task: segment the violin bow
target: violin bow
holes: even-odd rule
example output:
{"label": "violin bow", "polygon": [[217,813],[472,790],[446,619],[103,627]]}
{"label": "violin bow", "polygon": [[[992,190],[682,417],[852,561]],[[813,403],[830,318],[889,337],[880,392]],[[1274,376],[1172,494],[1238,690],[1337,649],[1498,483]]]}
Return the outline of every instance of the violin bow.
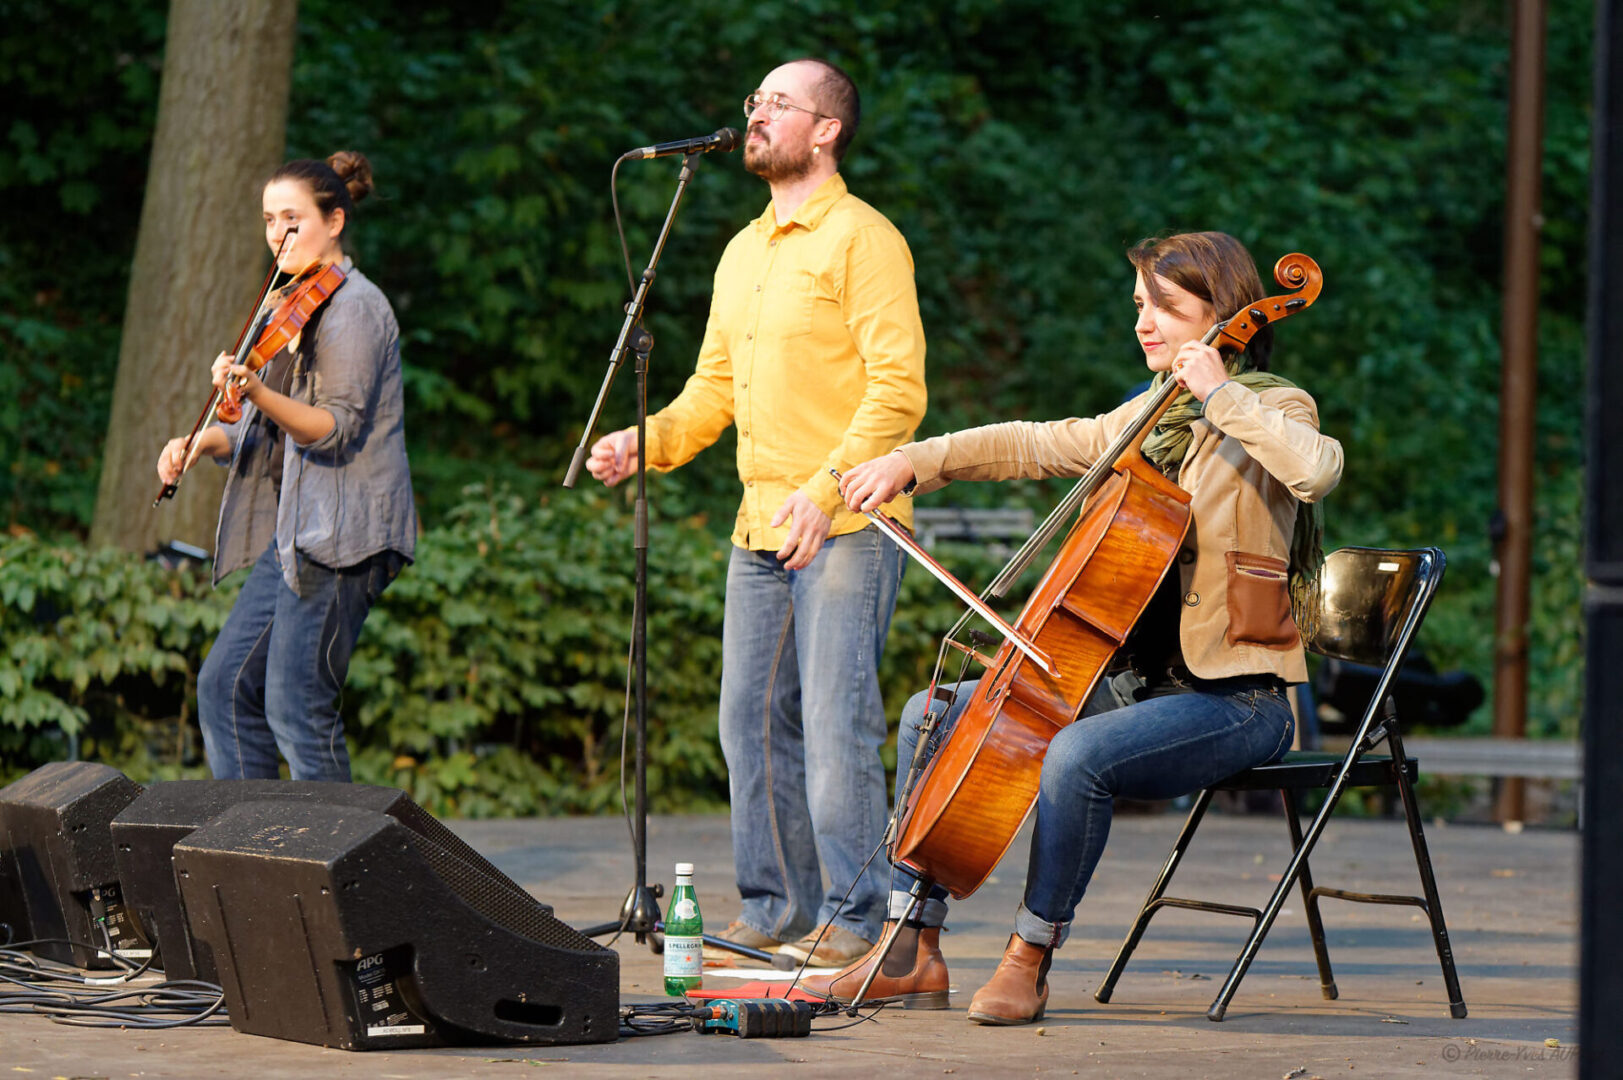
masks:
{"label": "violin bow", "polygon": [[[252,329],[263,315],[276,274],[282,270],[281,263],[292,237],[298,232],[298,226],[292,226],[285,234],[263,283],[252,313],[242,329],[232,351],[240,364],[245,345],[249,343]],[[183,466],[175,481],[164,485],[152,505],[155,510],[166,499],[172,498],[177,492],[185,474],[195,462],[200,449],[197,444],[197,437],[205,426],[219,399],[220,390],[214,389],[188,436],[183,448]]]}

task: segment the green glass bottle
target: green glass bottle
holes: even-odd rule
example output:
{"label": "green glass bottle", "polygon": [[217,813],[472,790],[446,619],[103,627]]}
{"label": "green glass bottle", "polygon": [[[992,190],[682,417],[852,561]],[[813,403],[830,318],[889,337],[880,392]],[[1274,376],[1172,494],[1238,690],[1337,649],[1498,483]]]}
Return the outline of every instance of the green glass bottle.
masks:
{"label": "green glass bottle", "polygon": [[691,863],[676,863],[675,868],[676,882],[664,923],[663,969],[665,990],[668,996],[681,996],[702,986],[702,919],[692,882],[694,868]]}

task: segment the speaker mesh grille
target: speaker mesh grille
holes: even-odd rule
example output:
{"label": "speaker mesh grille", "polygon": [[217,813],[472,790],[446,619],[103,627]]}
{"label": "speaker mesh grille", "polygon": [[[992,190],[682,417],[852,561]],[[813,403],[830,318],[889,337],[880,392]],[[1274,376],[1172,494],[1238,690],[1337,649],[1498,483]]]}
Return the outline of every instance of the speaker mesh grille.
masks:
{"label": "speaker mesh grille", "polygon": [[[509,930],[550,946],[580,951],[605,951],[605,947],[578,932],[553,916],[549,907],[537,901],[493,868],[488,871],[461,858],[451,850],[416,831],[407,830],[408,835],[438,876],[484,917]],[[451,835],[445,827],[434,821],[447,835]]]}
{"label": "speaker mesh grille", "polygon": [[525,902],[538,905],[550,914],[551,907],[530,896],[528,892],[493,865],[439,820],[413,801],[403,796],[399,804],[390,812],[410,828],[447,853],[463,861],[472,869],[513,892]]}

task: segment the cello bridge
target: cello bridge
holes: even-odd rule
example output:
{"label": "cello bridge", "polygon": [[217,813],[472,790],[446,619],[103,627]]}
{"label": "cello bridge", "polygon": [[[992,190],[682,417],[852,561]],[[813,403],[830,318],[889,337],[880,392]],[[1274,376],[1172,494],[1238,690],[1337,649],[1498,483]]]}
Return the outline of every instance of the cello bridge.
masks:
{"label": "cello bridge", "polygon": [[982,666],[990,668],[994,663],[994,659],[969,646],[949,638],[945,643],[949,646],[963,653]]}

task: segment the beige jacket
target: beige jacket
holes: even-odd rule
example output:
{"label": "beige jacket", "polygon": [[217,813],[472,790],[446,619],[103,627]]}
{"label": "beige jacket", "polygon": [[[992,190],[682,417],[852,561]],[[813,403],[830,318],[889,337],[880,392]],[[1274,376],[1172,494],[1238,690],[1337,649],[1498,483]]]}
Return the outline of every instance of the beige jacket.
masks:
{"label": "beige jacket", "polygon": [[[1274,674],[1289,682],[1305,682],[1307,673],[1301,638],[1291,617],[1287,580],[1290,544],[1299,502],[1316,502],[1335,488],[1344,459],[1339,442],[1318,432],[1316,406],[1310,395],[1295,388],[1273,388],[1256,393],[1231,380],[1209,395],[1203,419],[1196,420],[1178,483],[1191,494],[1192,524],[1176,563],[1184,602],[1179,630],[1184,662],[1196,677],[1212,679],[1251,674]],[[900,447],[916,471],[919,494],[953,481],[1081,476],[1140,411],[1148,398],[1142,395],[1099,417],[1039,423],[1009,422],[954,433]]]}

